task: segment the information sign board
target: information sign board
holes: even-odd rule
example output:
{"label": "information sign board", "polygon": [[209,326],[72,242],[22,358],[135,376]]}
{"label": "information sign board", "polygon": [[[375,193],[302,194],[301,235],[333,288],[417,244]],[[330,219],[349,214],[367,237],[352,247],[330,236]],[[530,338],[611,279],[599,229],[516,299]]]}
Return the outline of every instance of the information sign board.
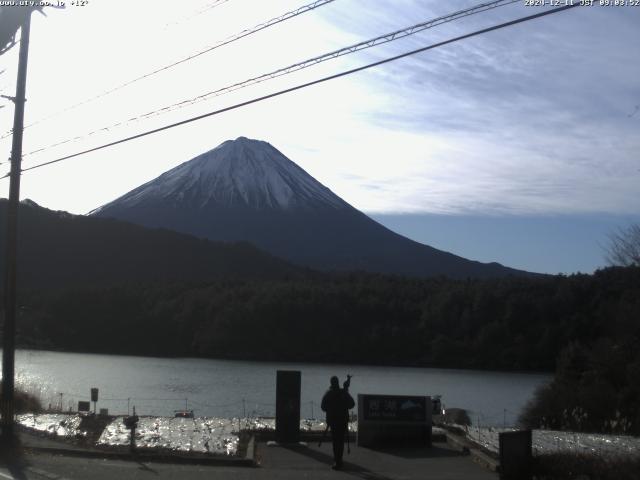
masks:
{"label": "information sign board", "polygon": [[425,422],[427,416],[426,397],[393,396],[389,395],[366,395],[363,400],[364,402],[364,414],[365,420],[396,421],[406,421]]}
{"label": "information sign board", "polygon": [[358,394],[358,425],[357,442],[358,446],[378,448],[385,446],[391,446],[396,447],[400,445],[431,446],[432,420],[432,398],[428,396],[410,395]]}

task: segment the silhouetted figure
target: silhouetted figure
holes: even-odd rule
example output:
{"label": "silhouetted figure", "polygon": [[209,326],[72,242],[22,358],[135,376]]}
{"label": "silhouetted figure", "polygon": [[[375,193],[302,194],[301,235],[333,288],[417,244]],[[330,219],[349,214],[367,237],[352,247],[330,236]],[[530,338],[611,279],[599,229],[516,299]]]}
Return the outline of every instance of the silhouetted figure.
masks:
{"label": "silhouetted figure", "polygon": [[355,403],[354,400],[348,392],[350,377],[344,383],[344,388],[340,389],[339,379],[334,375],[330,380],[330,387],[323,397],[321,404],[321,408],[326,414],[326,422],[331,431],[334,459],[333,469],[340,469],[343,462],[344,442],[348,427],[349,413],[349,409],[354,407]]}

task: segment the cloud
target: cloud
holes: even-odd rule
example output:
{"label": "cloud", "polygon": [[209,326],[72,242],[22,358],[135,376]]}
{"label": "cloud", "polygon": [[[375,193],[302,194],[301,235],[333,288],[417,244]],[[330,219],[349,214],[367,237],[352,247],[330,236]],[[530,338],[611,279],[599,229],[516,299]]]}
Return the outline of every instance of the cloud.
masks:
{"label": "cloud", "polygon": [[[394,184],[381,187],[387,203],[372,197],[358,199],[362,208],[374,211],[461,213],[561,213],[603,212],[638,213],[640,209],[637,199],[640,195],[638,123],[627,115],[640,96],[637,80],[640,76],[640,53],[631,46],[640,43],[640,9],[593,8],[574,10],[421,54],[371,72],[369,86],[387,99],[383,107],[370,113],[370,120],[380,130],[398,132],[399,137],[415,136],[414,140],[399,152],[414,168],[394,177]],[[442,28],[450,36],[458,33],[464,28],[453,24]],[[475,19],[466,28],[483,26],[485,20]],[[429,43],[428,39],[411,38],[412,45]],[[441,148],[434,152],[426,144],[436,142]],[[396,52],[404,47],[394,46]]]}
{"label": "cloud", "polygon": [[[640,100],[640,28],[640,8],[574,8],[573,10],[450,45],[269,101],[24,175],[23,192],[45,206],[79,212],[88,211],[225,140],[242,135],[267,140],[354,206],[370,212],[503,213],[639,212],[640,187],[638,165],[640,115],[628,117]],[[119,8],[113,1],[67,12],[53,12],[50,17],[33,21],[28,92],[28,122],[109,88],[299,5],[298,0],[261,1],[259,9],[248,11],[234,1],[195,18],[172,3],[143,2],[134,9]],[[341,0],[175,69],[26,131],[25,151],[139,114],[309,57],[472,5],[471,0],[446,2]],[[46,161],[59,156],[364,64],[536,11],[517,4],[430,29],[417,35],[348,56],[220,98],[49,150],[24,162]],[[11,128],[11,109],[1,109],[3,131]],[[117,23],[119,36],[101,35]],[[2,67],[15,64],[15,58],[2,56]],[[153,15],[144,12],[153,5]],[[0,147],[9,148],[7,139]]]}

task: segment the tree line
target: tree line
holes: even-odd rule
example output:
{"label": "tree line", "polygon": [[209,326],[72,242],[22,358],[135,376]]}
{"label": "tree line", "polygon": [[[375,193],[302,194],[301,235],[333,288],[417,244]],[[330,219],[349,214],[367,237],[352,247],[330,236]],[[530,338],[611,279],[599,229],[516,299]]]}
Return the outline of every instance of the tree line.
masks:
{"label": "tree line", "polygon": [[76,351],[169,356],[188,356],[267,360],[336,362],[466,368],[553,371],[560,351],[573,342],[588,346],[604,338],[616,342],[640,337],[640,267],[618,267],[601,270],[592,275],[550,276],[480,280],[416,279],[365,273],[335,275],[311,273],[305,277],[256,280],[220,280],[209,283],[138,284],[103,288],[72,289],[23,293],[20,300],[19,343],[28,346]]}

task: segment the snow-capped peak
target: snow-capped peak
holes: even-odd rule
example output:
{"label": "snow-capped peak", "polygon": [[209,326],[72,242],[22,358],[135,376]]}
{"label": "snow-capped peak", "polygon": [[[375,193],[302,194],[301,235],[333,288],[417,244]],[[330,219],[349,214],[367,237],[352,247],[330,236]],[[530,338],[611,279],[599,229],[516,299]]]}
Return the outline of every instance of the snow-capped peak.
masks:
{"label": "snow-capped peak", "polygon": [[312,207],[348,208],[346,203],[267,142],[240,137],[235,140],[226,141],[214,149],[198,156],[168,171],[100,209],[116,204],[122,207],[128,207],[155,200],[170,200],[180,203],[187,202],[196,207],[203,207],[207,205],[243,205],[258,209],[272,208],[289,209]]}

